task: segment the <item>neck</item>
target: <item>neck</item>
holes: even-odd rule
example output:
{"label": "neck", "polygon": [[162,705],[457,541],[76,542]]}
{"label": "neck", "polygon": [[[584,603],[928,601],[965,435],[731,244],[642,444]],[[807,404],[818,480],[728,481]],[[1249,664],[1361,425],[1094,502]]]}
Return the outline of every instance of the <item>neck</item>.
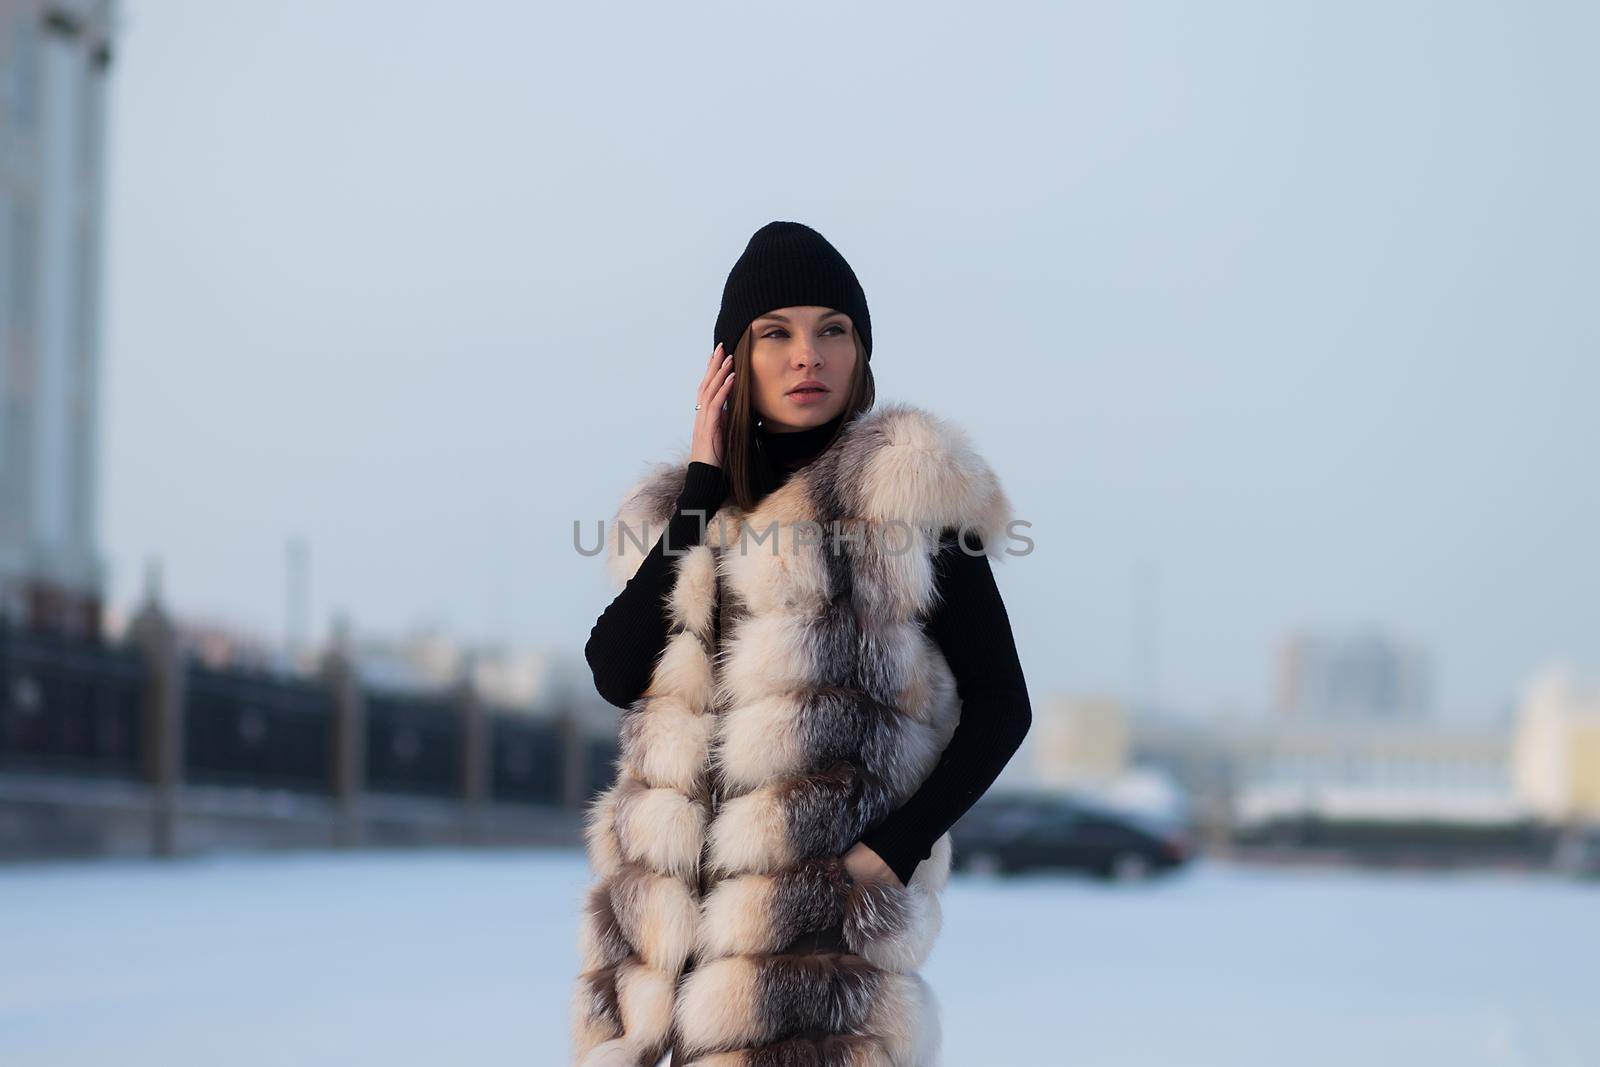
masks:
{"label": "neck", "polygon": [[843,421],[844,412],[819,426],[790,431],[775,431],[763,426],[756,429],[761,446],[776,472],[782,479],[806,464],[823,450]]}

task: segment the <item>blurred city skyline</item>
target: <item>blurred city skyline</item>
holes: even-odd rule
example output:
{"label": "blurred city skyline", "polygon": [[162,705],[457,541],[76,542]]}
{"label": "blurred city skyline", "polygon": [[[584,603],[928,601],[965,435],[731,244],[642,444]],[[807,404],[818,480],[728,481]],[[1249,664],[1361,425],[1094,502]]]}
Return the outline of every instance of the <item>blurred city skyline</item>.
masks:
{"label": "blurred city skyline", "polygon": [[776,217],[814,224],[852,260],[872,305],[880,397],[921,404],[966,425],[1032,526],[1037,551],[997,568],[1031,690],[1114,691],[1189,710],[1270,705],[1274,649],[1288,632],[1377,628],[1429,651],[1435,710],[1444,717],[1496,714],[1547,659],[1600,664],[1600,503],[1593,494],[1600,311],[1593,300],[1600,152],[1581,136],[1600,80],[1585,61],[1600,15],[1576,4],[1500,10],[1441,4],[1320,10],[1233,4],[1209,7],[963,9],[814,7],[810,21],[752,9],[549,10],[506,5],[142,3],[122,3],[110,91],[102,527],[114,602],[135,600],[146,560],[159,556],[169,603],[284,633],[288,540],[305,539],[316,637],[343,611],[359,633],[441,623],[466,636],[578,651],[609,594],[598,563],[573,550],[572,522],[605,519],[640,468],[685,444],[724,275],[753,229]]}

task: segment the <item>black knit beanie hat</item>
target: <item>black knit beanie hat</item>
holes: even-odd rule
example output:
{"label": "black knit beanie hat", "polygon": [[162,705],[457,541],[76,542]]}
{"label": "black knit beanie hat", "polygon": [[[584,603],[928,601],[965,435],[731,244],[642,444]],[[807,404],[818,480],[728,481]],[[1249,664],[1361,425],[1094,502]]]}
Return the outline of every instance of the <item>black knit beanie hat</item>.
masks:
{"label": "black knit beanie hat", "polygon": [[773,221],[755,232],[727,277],[713,341],[723,343],[725,353],[732,354],[745,331],[756,318],[775,309],[793,306],[822,306],[849,314],[870,362],[872,343],[870,317],[864,291],[847,261],[819,232],[799,222]]}

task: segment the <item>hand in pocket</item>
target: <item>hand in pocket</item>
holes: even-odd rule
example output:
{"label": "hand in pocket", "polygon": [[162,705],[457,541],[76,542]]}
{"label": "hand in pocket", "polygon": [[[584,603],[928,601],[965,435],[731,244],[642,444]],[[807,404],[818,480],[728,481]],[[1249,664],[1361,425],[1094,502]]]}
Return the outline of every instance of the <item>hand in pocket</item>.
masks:
{"label": "hand in pocket", "polygon": [[877,853],[862,843],[857,842],[843,857],[843,864],[848,874],[858,882],[885,881],[899,888],[905,888],[893,871]]}

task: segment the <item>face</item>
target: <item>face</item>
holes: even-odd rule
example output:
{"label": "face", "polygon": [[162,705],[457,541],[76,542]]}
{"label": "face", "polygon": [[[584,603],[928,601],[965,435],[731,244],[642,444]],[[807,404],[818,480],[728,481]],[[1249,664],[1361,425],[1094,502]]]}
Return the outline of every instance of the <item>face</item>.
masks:
{"label": "face", "polygon": [[846,405],[857,358],[854,324],[848,315],[825,307],[804,306],[776,309],[756,319],[751,326],[752,403],[769,429],[779,432],[802,430],[820,425],[838,416]]}

